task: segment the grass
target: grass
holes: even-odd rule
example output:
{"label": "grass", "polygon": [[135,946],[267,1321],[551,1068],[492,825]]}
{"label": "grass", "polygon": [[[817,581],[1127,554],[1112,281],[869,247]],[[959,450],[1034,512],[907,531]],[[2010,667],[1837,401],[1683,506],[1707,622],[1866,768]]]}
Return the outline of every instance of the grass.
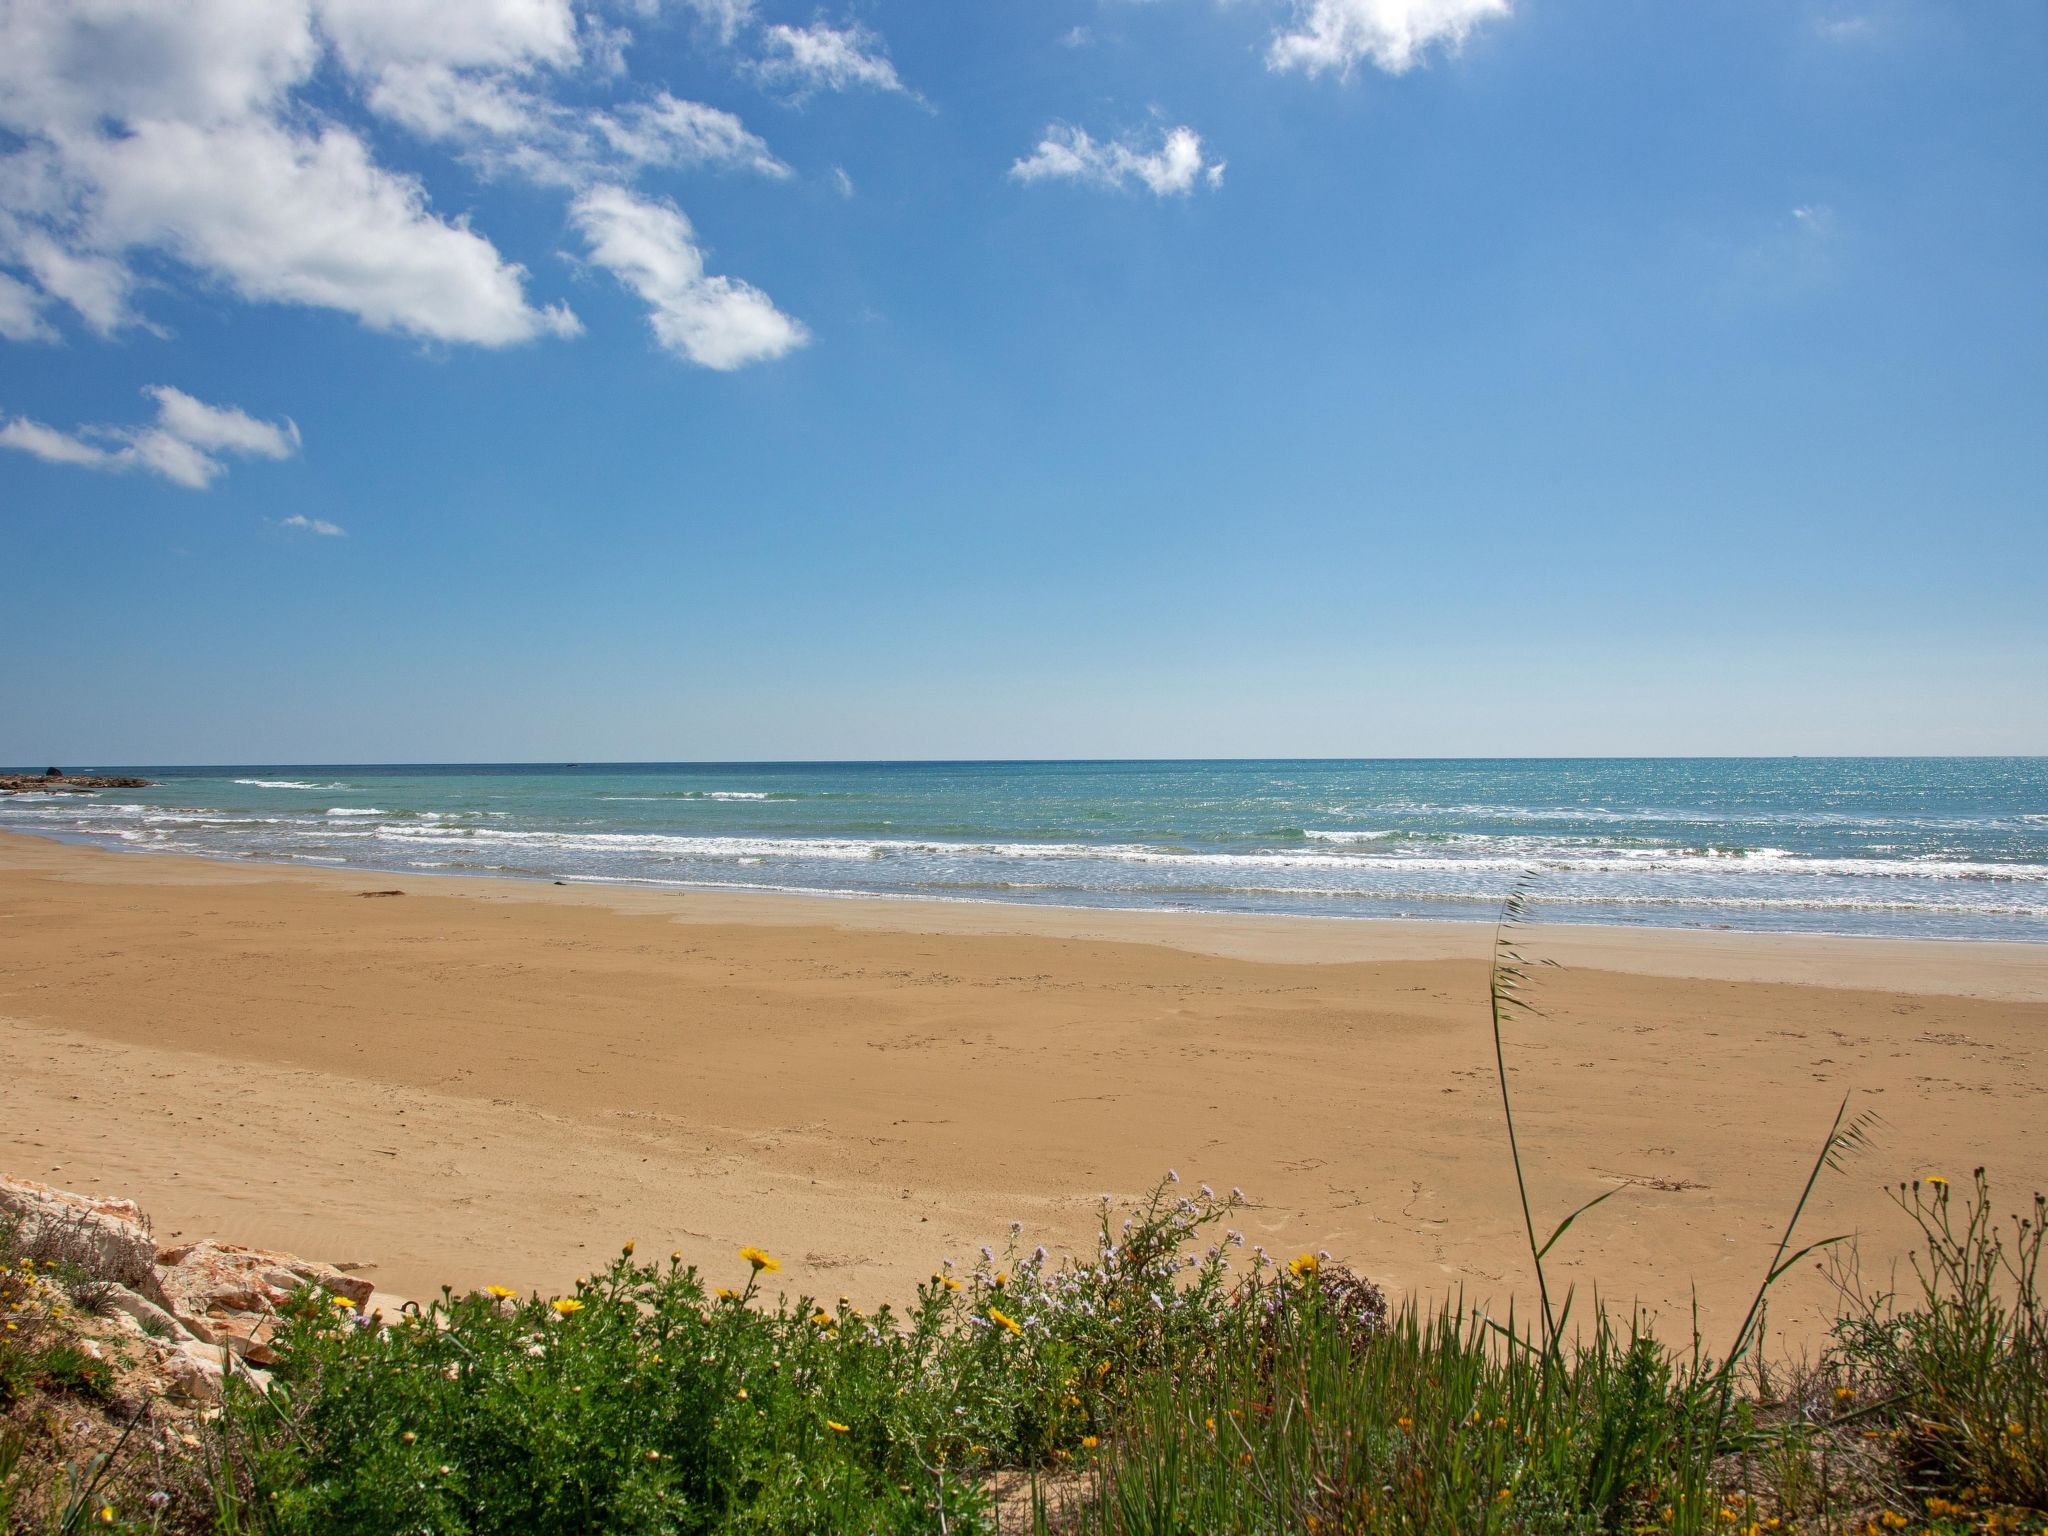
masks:
{"label": "grass", "polygon": [[[1276,1264],[1229,1229],[1242,1197],[1165,1179],[1127,1213],[1104,1201],[1094,1250],[1059,1262],[1016,1245],[936,1270],[900,1310],[775,1295],[775,1258],[743,1248],[717,1276],[625,1249],[565,1297],[450,1294],[382,1325],[317,1292],[301,1293],[280,1319],[270,1387],[235,1377],[192,1452],[143,1476],[129,1465],[137,1414],[93,1456],[59,1467],[33,1440],[56,1417],[104,1404],[105,1380],[80,1342],[90,1266],[28,1257],[15,1233],[0,1240],[0,1517],[9,1529],[66,1535],[87,1528],[223,1536],[529,1536],[599,1532],[718,1536],[1071,1531],[1097,1536],[1204,1536],[1208,1533],[1558,1533],[2033,1533],[2048,1536],[2048,1330],[2040,1288],[2044,1203],[1999,1221],[1984,1173],[1958,1194],[1938,1179],[1894,1191],[1921,1242],[1906,1285],[1865,1283],[1853,1247],[1799,1236],[1816,1183],[1870,1140],[1870,1120],[1838,1112],[1740,1327],[1717,1356],[1697,1335],[1675,1345],[1596,1301],[1580,1309],[1550,1284],[1545,1262],[1600,1195],[1542,1232],[1523,1182],[1507,1056],[1514,1020],[1534,1013],[1515,932],[1528,903],[1518,890],[1497,937],[1491,1011],[1508,1144],[1531,1259],[1535,1310],[1490,1318],[1451,1298],[1398,1306],[1320,1254]],[[1819,1360],[1771,1363],[1757,1351],[1772,1284],[1816,1252],[1826,1257],[1841,1299],[1837,1326]],[[1048,1490],[1079,1495],[1060,1516]]]}

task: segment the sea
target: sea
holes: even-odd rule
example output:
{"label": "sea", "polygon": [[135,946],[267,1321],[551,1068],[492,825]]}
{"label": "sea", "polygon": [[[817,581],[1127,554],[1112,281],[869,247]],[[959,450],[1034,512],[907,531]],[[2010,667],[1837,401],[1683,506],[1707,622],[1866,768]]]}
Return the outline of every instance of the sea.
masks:
{"label": "sea", "polygon": [[293,864],[715,890],[1347,918],[1492,921],[1508,891],[1525,881],[1542,919],[1637,926],[2048,941],[2048,758],[729,763],[68,767],[72,772],[134,772],[158,781],[151,789],[0,799],[0,827],[117,848]]}

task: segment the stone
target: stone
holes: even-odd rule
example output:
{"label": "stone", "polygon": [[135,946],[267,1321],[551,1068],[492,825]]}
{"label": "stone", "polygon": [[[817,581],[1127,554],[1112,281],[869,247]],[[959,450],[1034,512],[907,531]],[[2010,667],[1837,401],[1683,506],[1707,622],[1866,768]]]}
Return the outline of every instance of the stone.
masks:
{"label": "stone", "polygon": [[203,1240],[158,1251],[154,1278],[159,1302],[199,1339],[226,1345],[252,1357],[269,1354],[259,1338],[273,1327],[275,1310],[297,1289],[314,1285],[360,1309],[374,1291],[371,1283],[327,1266],[285,1254]]}
{"label": "stone", "polygon": [[136,1324],[136,1331],[148,1336],[154,1330],[156,1336],[172,1342],[194,1337],[185,1326],[155,1302],[124,1286],[115,1285],[107,1295],[107,1305]]}
{"label": "stone", "polygon": [[0,1177],[0,1218],[22,1224],[18,1239],[34,1250],[77,1263],[95,1277],[147,1292],[152,1283],[157,1250],[146,1217],[134,1202],[122,1199],[102,1199],[59,1190],[37,1182]]}

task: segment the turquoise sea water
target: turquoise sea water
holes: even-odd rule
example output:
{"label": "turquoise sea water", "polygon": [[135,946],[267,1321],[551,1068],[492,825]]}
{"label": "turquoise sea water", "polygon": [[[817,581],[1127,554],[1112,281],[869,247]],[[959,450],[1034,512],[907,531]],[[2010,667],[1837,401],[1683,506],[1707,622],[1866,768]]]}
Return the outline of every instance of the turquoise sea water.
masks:
{"label": "turquoise sea water", "polygon": [[1547,918],[1624,924],[2048,940],[2048,759],[1362,761],[150,767],[159,788],[77,797],[0,797],[0,828],[78,838],[106,846],[314,864],[657,885],[1167,909],[1487,920],[1518,873],[1533,869]]}

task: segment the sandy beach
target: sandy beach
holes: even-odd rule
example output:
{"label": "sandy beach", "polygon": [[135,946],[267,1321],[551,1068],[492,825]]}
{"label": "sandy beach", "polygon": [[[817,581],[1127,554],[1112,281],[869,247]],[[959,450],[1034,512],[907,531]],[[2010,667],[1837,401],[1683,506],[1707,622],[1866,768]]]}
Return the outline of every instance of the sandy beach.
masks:
{"label": "sandy beach", "polygon": [[[0,835],[0,1168],[11,1174],[140,1199],[164,1237],[205,1233],[358,1266],[384,1290],[419,1296],[447,1284],[564,1287],[629,1238],[727,1273],[743,1241],[784,1255],[788,1288],[878,1302],[1022,1222],[1024,1245],[1085,1243],[1103,1191],[1130,1196],[1165,1171],[1248,1191],[1247,1238],[1277,1252],[1320,1248],[1398,1290],[1501,1304],[1528,1285],[1487,1032],[1484,927],[718,895],[325,871],[121,854]],[[1509,1047],[1539,1220],[1627,1183],[1565,1240],[1562,1274],[1611,1298],[1638,1298],[1681,1331],[1695,1286],[1711,1341],[1737,1320],[1841,1095],[1884,1117],[1876,1148],[1821,1184],[1805,1233],[1857,1232],[1866,1271],[1893,1263],[1909,1230],[1882,1193],[1889,1180],[1988,1165],[2001,1196],[2016,1200],[2048,1180],[2048,947],[1581,928],[1528,930],[1525,950],[1558,961]],[[1828,1299],[1819,1276],[1801,1275],[1773,1314],[1778,1331],[1810,1342]]]}

